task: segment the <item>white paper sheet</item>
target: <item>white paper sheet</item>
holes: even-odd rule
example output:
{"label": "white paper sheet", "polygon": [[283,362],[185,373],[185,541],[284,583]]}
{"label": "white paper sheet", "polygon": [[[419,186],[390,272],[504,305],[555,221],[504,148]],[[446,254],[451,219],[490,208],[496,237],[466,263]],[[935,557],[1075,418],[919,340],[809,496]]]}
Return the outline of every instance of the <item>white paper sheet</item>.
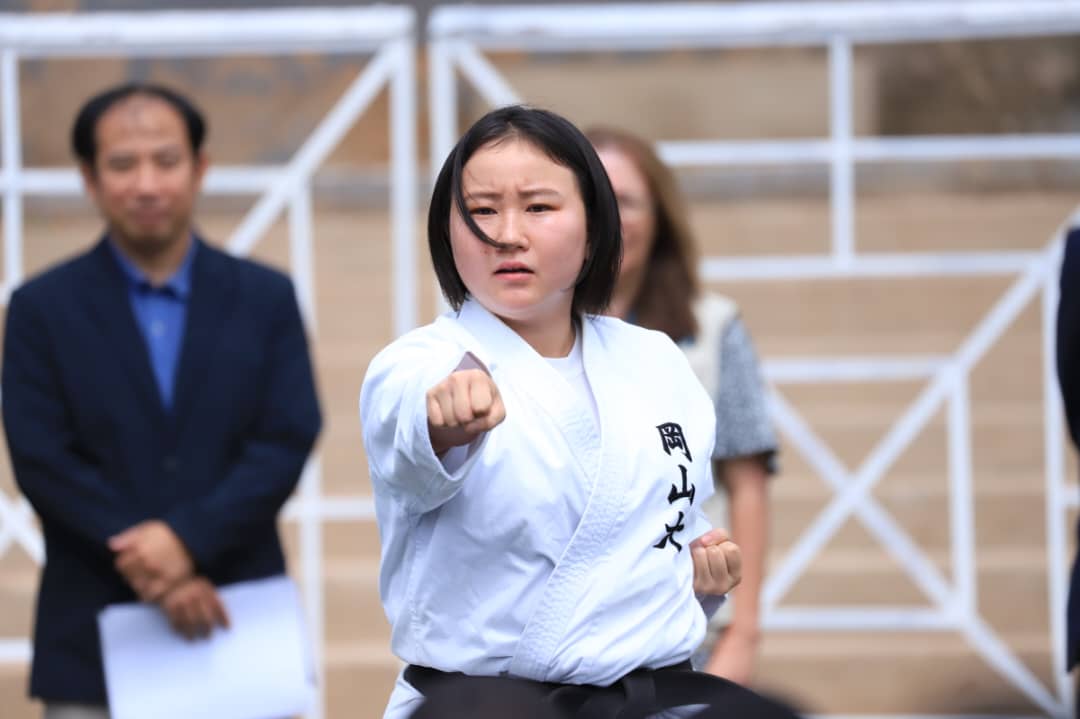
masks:
{"label": "white paper sheet", "polygon": [[217,719],[270,719],[303,714],[314,696],[315,684],[312,657],[297,588],[290,578],[283,576],[221,587],[219,593],[230,619],[230,629],[216,628],[208,638],[189,641],[172,629],[163,611],[155,605],[137,603],[108,606],[98,617],[111,719],[189,719],[208,716]]}

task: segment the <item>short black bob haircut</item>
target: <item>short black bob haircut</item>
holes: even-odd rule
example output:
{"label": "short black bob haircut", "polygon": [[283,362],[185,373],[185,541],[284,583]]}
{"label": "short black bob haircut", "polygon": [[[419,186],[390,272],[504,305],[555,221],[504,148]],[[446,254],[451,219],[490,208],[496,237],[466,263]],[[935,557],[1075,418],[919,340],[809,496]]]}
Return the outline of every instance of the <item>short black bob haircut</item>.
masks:
{"label": "short black bob haircut", "polygon": [[129,83],[112,87],[103,91],[87,100],[76,116],[71,133],[72,150],[78,161],[91,168],[95,168],[97,149],[96,129],[103,115],[115,105],[134,96],[146,96],[164,101],[180,115],[186,127],[190,147],[194,155],[199,155],[206,135],[206,122],[203,115],[193,102],[179,93],[165,86],[149,83]]}
{"label": "short black bob haircut", "polygon": [[462,186],[463,169],[472,155],[485,146],[502,140],[519,139],[532,144],[558,164],[573,171],[585,209],[587,228],[586,259],[576,280],[572,308],[573,315],[601,314],[607,306],[618,278],[622,249],[618,207],[609,179],[591,143],[570,121],[550,111],[513,104],[491,111],[476,122],[462,137],[446,159],[435,182],[428,217],[428,242],[434,269],[443,293],[451,307],[458,311],[469,294],[456,268],[450,242],[450,220],[452,207],[456,207],[467,226],[478,239],[496,247],[502,245],[485,235],[467,211]]}

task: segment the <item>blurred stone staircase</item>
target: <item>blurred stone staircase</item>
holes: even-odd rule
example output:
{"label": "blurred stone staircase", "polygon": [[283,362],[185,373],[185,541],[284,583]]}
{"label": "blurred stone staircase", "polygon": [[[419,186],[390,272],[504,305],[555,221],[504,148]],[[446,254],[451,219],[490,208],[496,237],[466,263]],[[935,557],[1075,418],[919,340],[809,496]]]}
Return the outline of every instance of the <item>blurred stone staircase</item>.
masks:
{"label": "blurred stone staircase", "polygon": [[[971,382],[978,608],[987,625],[1044,684],[1051,685],[1046,567],[1040,324],[1037,304],[1030,305],[975,370]],[[818,631],[768,631],[762,650],[759,685],[815,713],[869,715],[1039,713],[1038,709],[987,665],[959,631],[898,632]],[[738,300],[761,353],[768,358],[951,353],[1007,287],[1012,278],[731,283],[721,289]],[[366,361],[390,339],[388,222],[384,213],[316,208],[316,355],[326,426],[320,445],[325,495],[367,497],[370,493],[355,406]],[[323,526],[325,708],[328,719],[378,718],[400,664],[388,651],[389,631],[377,594],[378,535],[372,521],[332,521]],[[1067,193],[984,195],[861,197],[858,218],[859,250],[1039,248],[1075,203]],[[855,518],[848,520],[778,606],[931,606],[925,597]],[[949,527],[945,414],[940,410],[871,493],[948,581],[953,579]],[[852,472],[921,390],[921,382],[882,384],[781,385],[778,390]],[[828,232],[827,200],[797,199],[705,204],[694,207],[694,222],[709,254],[823,252]],[[786,439],[781,474],[773,484],[772,566],[776,566],[833,495]],[[26,263],[31,272],[85,245],[98,230],[92,217],[32,212],[27,219]],[[27,636],[37,568],[20,550],[0,554],[0,637]],[[26,668],[0,665],[0,716],[9,719],[37,718],[40,709],[25,699]],[[257,249],[258,257],[285,267],[289,262],[282,224]],[[207,236],[225,238],[237,216],[211,213],[201,220]],[[295,575],[300,576],[298,526],[288,522],[284,532]],[[425,251],[421,251],[422,308],[435,307]],[[13,491],[3,454],[0,488]]]}

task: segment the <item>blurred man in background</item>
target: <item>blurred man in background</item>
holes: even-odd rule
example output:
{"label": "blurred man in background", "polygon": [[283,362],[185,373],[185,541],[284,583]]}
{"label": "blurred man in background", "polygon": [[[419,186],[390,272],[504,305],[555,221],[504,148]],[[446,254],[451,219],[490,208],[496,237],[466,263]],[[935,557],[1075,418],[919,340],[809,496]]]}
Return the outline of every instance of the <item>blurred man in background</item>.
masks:
{"label": "blurred man in background", "polygon": [[44,701],[46,719],[88,719],[108,716],[96,618],[105,605],[138,599],[159,604],[176,630],[193,638],[229,621],[216,589],[222,584],[283,573],[285,565],[276,525],[278,512],[294,488],[320,428],[321,419],[303,325],[290,280],[278,272],[230,256],[206,244],[193,230],[193,211],[206,167],[204,118],[188,99],[159,85],[125,85],[90,98],[76,117],[71,138],[88,193],[105,221],[104,235],[90,250],[31,279],[11,296],[6,325],[2,375],[3,419],[16,480],[41,519],[47,556],[38,593],[30,693]]}

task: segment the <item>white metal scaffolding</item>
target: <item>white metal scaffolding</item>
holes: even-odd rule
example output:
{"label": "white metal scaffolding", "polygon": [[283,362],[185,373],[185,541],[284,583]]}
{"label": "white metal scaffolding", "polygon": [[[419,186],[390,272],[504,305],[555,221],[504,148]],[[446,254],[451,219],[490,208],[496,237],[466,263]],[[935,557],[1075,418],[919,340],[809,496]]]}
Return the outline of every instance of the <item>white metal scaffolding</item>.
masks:
{"label": "white metal scaffolding", "polygon": [[[1053,366],[1053,316],[1056,306],[1055,284],[1062,240],[1060,231],[1039,251],[919,253],[869,253],[860,251],[854,227],[856,166],[873,163],[1080,157],[1080,134],[891,137],[856,137],[853,126],[852,57],[854,46],[888,43],[1080,34],[1080,2],[1069,0],[900,2],[797,2],[793,3],[440,7],[429,18],[429,39],[432,172],[444,161],[458,133],[457,84],[459,75],[493,107],[523,101],[484,52],[642,51],[699,48],[817,46],[828,51],[829,136],[777,141],[664,141],[657,144],[661,157],[674,166],[810,164],[828,167],[830,180],[831,240],[829,251],[819,255],[704,258],[701,275],[709,281],[798,280],[886,277],[1013,276],[1017,278],[951,357],[841,357],[765,362],[766,374],[773,380],[772,407],[774,421],[835,494],[768,578],[762,595],[766,628],[804,629],[927,630],[959,632],[988,664],[1050,716],[1071,716],[1072,689],[1064,670],[1064,645],[1058,640],[1052,649],[1056,687],[1047,688],[981,618],[977,609],[969,373],[1026,305],[1039,297],[1044,317],[1047,528],[1052,637],[1063,637],[1066,552],[1065,512],[1080,492],[1065,480],[1060,410]],[[930,603],[926,608],[805,608],[781,606],[781,600],[845,521],[853,515],[900,564]],[[925,380],[925,387],[856,471],[849,471],[785,399],[779,388],[786,383],[893,381]],[[943,404],[947,419],[952,562],[955,576],[950,582],[870,492]]]}
{"label": "white metal scaffolding", "polygon": [[[252,195],[257,200],[227,242],[231,253],[247,255],[282,213],[287,212],[291,273],[309,333],[315,334],[314,241],[311,188],[313,175],[383,87],[390,89],[390,206],[393,267],[393,329],[401,334],[417,322],[415,236],[417,197],[415,14],[410,7],[374,6],[360,9],[305,9],[209,12],[107,13],[68,15],[0,15],[0,194],[3,200],[4,277],[0,292],[3,302],[23,279],[23,197],[34,195],[75,196],[83,191],[75,170],[24,167],[21,155],[19,61],[28,58],[138,57],[210,57],[307,53],[371,55],[369,62],[287,163],[280,166],[216,166],[209,171],[204,186],[205,194]],[[300,572],[310,631],[316,643],[320,677],[324,652],[324,607],[322,561],[322,526],[326,521],[371,519],[373,515],[369,500],[323,496],[319,458],[314,456],[305,469],[298,494],[286,505],[285,518],[300,525]],[[27,502],[0,494],[0,552],[17,542],[39,563],[43,557],[42,543]],[[31,654],[27,639],[0,638],[0,662],[26,662]],[[309,717],[322,719],[324,711],[321,694]]]}

